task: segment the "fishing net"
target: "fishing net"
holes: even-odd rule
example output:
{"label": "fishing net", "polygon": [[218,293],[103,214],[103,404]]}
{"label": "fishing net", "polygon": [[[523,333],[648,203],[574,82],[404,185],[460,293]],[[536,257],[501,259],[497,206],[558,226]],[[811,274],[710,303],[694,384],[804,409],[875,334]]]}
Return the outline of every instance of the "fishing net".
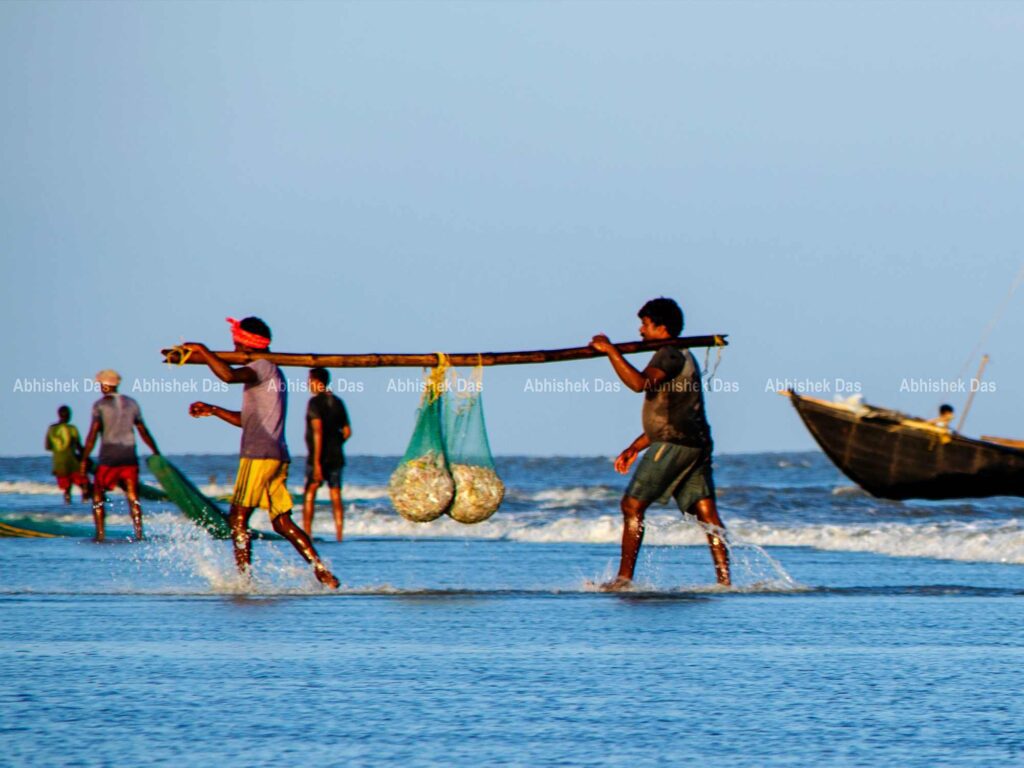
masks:
{"label": "fishing net", "polygon": [[216,538],[231,538],[231,529],[226,517],[217,504],[209,499],[184,475],[169,461],[163,455],[152,455],[147,460],[147,466],[160,483],[166,493],[167,498],[180,508],[189,519],[206,530]]}
{"label": "fishing net", "polygon": [[446,513],[460,523],[472,524],[481,522],[493,515],[500,505],[505,491],[504,485],[496,473],[486,430],[482,401],[482,367],[478,366],[470,379],[451,378],[453,385],[445,396],[445,445],[449,469],[455,484],[455,498]]}
{"label": "fishing net", "polygon": [[452,502],[455,487],[447,466],[442,428],[443,410],[443,394],[447,365],[442,355],[441,364],[428,375],[426,385],[417,415],[413,433],[403,458],[389,480],[389,493],[392,503],[401,516],[412,522],[429,522],[441,516]]}

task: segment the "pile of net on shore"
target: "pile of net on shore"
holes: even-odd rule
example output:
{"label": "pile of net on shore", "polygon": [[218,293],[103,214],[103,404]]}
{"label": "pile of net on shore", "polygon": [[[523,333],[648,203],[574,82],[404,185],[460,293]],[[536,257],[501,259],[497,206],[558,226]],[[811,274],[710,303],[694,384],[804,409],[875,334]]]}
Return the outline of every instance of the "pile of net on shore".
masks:
{"label": "pile of net on shore", "polygon": [[394,506],[401,516],[413,522],[429,522],[446,514],[456,521],[467,524],[479,523],[491,517],[500,506],[506,488],[496,473],[487,435],[482,404],[482,368],[478,367],[470,379],[459,379],[441,357],[441,364],[429,373],[410,442],[402,459],[389,481],[389,495]]}

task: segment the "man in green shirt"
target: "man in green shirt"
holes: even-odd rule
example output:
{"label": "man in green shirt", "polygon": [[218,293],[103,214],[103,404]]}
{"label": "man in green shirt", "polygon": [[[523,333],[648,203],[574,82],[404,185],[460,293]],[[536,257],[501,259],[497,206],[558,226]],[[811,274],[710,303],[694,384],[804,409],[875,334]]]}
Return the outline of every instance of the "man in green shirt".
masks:
{"label": "man in green shirt", "polygon": [[70,423],[71,409],[63,404],[57,411],[59,420],[48,428],[45,439],[44,449],[53,453],[52,462],[52,472],[56,478],[58,486],[63,492],[65,503],[71,503],[71,486],[76,485],[82,489],[82,500],[86,501],[91,496],[91,484],[87,475],[80,472],[80,461],[82,446],[79,433],[76,427]]}
{"label": "man in green shirt", "polygon": [[[591,347],[608,355],[614,371],[628,388],[644,395],[642,414],[643,433],[619,455],[614,464],[616,471],[626,474],[640,454],[644,453],[620,504],[624,522],[619,573],[615,580],[601,587],[608,591],[630,590],[644,533],[646,509],[655,502],[665,503],[673,497],[680,511],[694,516],[705,531],[718,583],[731,585],[729,558],[724,525],[717,510],[712,471],[713,445],[705,411],[701,373],[696,360],[688,349],[661,347],[642,371],[634,367],[605,335],[599,334],[591,342]],[[674,300],[662,297],[648,302],[637,313],[641,321],[640,334],[645,341],[667,340],[679,336],[684,325],[683,311]]]}

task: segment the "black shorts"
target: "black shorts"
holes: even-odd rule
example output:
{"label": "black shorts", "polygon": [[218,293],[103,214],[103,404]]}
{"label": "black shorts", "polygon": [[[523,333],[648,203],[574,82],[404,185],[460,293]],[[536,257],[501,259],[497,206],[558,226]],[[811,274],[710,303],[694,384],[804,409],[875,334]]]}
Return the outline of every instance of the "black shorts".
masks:
{"label": "black shorts", "polygon": [[[342,486],[342,477],[343,465],[336,467],[321,465],[324,482],[331,488],[336,488],[340,489]],[[313,482],[313,465],[307,462],[306,467],[305,479],[307,486]]]}

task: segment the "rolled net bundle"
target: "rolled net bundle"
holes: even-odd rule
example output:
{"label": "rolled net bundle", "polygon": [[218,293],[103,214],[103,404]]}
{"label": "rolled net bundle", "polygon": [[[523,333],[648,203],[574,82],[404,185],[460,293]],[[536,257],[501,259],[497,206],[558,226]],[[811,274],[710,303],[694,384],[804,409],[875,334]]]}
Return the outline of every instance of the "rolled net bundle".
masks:
{"label": "rolled net bundle", "polygon": [[455,486],[447,465],[442,431],[444,375],[447,367],[442,356],[441,365],[428,376],[427,383],[416,419],[414,430],[404,456],[389,480],[389,493],[393,506],[403,518],[413,522],[428,522],[439,518],[452,503]]}
{"label": "rolled net bundle", "polygon": [[482,403],[482,368],[478,366],[471,379],[462,381],[467,387],[453,386],[445,398],[445,444],[449,470],[454,480],[456,496],[446,513],[457,521],[468,524],[478,523],[490,518],[499,507],[505,492],[504,484],[497,475],[488,440]]}

